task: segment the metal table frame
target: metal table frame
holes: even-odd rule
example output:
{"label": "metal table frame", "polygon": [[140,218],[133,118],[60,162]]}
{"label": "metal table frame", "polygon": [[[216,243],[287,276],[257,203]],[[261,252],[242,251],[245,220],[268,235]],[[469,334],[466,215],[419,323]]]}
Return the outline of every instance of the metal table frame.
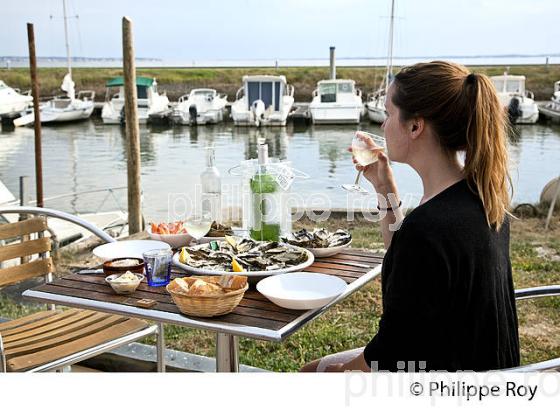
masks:
{"label": "metal table frame", "polygon": [[158,325],[157,354],[157,367],[160,372],[165,371],[165,351],[164,324],[171,324],[216,332],[216,372],[239,372],[239,348],[238,337],[240,336],[262,340],[280,342],[309,322],[320,316],[332,306],[340,302],[378,276],[381,271],[381,263],[375,267],[348,285],[344,293],[326,305],[317,309],[305,311],[297,318],[277,331],[255,327],[221,322],[214,320],[210,321],[184,316],[180,314],[129,306],[117,303],[104,302],[78,297],[74,297],[30,289],[22,293],[24,297],[38,302],[59,304],[65,306],[81,308],[155,321]]}

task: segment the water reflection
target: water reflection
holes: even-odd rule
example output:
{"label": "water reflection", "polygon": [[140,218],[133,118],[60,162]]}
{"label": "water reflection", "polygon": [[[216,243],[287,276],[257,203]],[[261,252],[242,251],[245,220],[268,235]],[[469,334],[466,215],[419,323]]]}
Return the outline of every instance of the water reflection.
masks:
{"label": "water reflection", "polygon": [[[192,195],[205,161],[202,149],[212,143],[216,149],[216,161],[224,185],[240,184],[239,178],[228,173],[229,169],[248,159],[256,158],[257,138],[265,138],[269,146],[270,157],[290,160],[294,167],[309,175],[311,179],[295,181],[291,190],[307,200],[313,195],[322,195],[328,199],[333,207],[346,207],[349,199],[339,185],[354,181],[355,171],[347,149],[356,130],[361,129],[376,133],[383,133],[378,127],[367,124],[356,126],[303,126],[296,124],[281,128],[257,128],[236,127],[229,123],[211,126],[162,128],[142,126],[140,143],[142,167],[142,182],[145,212],[148,218],[161,218],[167,215],[169,193]],[[127,143],[123,127],[105,125],[97,120],[43,128],[43,155],[45,196],[50,196],[72,192],[126,185],[126,155]],[[560,127],[546,124],[518,127],[509,144],[512,174],[515,187],[514,202],[537,202],[542,187],[551,179],[557,176],[560,156]],[[0,132],[0,178],[17,196],[19,175],[30,175],[30,183],[34,185],[34,134],[32,128],[18,128]],[[419,195],[422,189],[420,180],[408,166],[393,163],[396,178],[402,195]],[[96,198],[73,197],[65,202],[48,205],[73,212],[96,209]],[[236,198],[229,198],[227,202],[236,203]],[[126,198],[121,198],[121,203],[126,204]]]}

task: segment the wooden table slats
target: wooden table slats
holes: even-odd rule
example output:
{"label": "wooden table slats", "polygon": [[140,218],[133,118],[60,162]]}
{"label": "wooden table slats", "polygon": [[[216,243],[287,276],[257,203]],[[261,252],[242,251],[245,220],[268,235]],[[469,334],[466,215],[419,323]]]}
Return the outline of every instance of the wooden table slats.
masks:
{"label": "wooden table slats", "polygon": [[[118,295],[105,283],[103,274],[84,275],[72,274],[60,278],[49,284],[38,286],[34,291],[85,299],[100,302],[112,303],[129,306],[136,306],[137,300],[145,298],[157,301],[156,305],[150,309],[164,312],[181,314],[164,287],[149,287],[146,283],[142,283],[133,295]],[[245,294],[243,299],[233,312],[223,316],[212,318],[192,318],[200,321],[209,322],[215,321],[228,324],[250,326],[268,330],[277,331],[292,323],[305,315],[307,311],[290,310],[275,305],[252,287]],[[366,251],[349,249],[339,254],[326,258],[317,258],[313,264],[304,271],[335,275],[350,284],[370,272],[381,264],[383,256]],[[183,273],[174,269],[172,277],[184,276]]]}

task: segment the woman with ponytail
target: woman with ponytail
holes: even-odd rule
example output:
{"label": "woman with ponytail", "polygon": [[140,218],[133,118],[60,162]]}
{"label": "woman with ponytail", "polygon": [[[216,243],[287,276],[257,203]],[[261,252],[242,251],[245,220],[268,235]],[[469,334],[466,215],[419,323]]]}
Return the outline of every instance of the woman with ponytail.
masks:
{"label": "woman with ponytail", "polygon": [[[397,74],[389,89],[386,102],[387,119],[383,125],[387,146],[387,156],[382,151],[377,162],[366,167],[356,166],[372,184],[378,194],[380,206],[388,215],[380,222],[387,252],[384,259],[382,273],[383,311],[377,333],[366,347],[330,355],[306,365],[301,371],[387,370],[392,371],[466,370],[479,371],[502,369],[519,365],[518,325],[509,253],[509,185],[507,143],[508,124],[492,83],[485,75],[470,73],[465,67],[452,63],[437,61],[406,67]],[[397,188],[388,159],[410,165],[420,176],[423,186],[423,196],[418,206],[404,219]],[[362,139],[375,151],[376,145],[363,134]]]}

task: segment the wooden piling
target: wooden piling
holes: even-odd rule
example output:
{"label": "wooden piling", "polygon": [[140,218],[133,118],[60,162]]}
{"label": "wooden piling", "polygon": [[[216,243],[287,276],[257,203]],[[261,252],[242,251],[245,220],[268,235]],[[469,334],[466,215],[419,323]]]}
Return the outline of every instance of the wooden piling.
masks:
{"label": "wooden piling", "polygon": [[127,154],[128,158],[127,165],[128,207],[128,216],[129,234],[139,233],[142,229],[141,194],[141,184],[140,169],[141,165],[140,156],[139,126],[137,108],[137,96],[135,62],[135,56],[133,43],[132,22],[126,15],[122,20],[123,50],[123,65],[125,100],[125,124],[127,143]]}
{"label": "wooden piling", "polygon": [[30,69],[32,95],[33,97],[34,121],[35,145],[35,163],[36,185],[36,191],[37,207],[44,207],[43,196],[42,163],[41,134],[41,128],[39,102],[39,85],[37,75],[37,66],[35,48],[34,27],[32,23],[27,23]]}

